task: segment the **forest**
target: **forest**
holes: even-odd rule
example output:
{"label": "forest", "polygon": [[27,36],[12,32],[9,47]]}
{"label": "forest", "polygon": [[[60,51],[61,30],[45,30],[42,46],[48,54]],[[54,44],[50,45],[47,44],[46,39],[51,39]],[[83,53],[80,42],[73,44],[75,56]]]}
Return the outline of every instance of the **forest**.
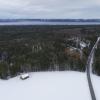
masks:
{"label": "forest", "polygon": [[[8,79],[12,77],[14,77],[20,74],[21,73],[29,72],[44,71],[59,71],[70,70],[83,72],[87,69],[85,67],[88,56],[93,46],[96,41],[98,36],[100,36],[100,27],[99,25],[95,25],[89,26],[90,25],[84,26],[86,25],[81,26],[75,25],[77,26],[57,25],[39,25],[29,25],[31,26],[24,25],[26,26],[18,25],[20,26],[14,25],[16,26],[0,26],[0,78],[3,79]],[[95,53],[95,57],[94,61],[93,72],[98,75],[100,75],[100,43]]]}

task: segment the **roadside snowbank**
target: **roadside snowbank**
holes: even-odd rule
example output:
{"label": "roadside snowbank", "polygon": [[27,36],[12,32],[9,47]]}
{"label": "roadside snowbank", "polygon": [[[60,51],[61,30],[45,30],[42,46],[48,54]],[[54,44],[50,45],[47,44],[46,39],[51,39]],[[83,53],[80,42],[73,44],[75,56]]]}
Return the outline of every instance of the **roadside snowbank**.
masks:
{"label": "roadside snowbank", "polygon": [[[30,78],[26,80],[20,80],[19,76],[15,78],[13,78],[7,81],[0,80],[0,99],[3,100],[91,100],[91,98],[88,86],[86,75],[86,73],[75,72],[71,71],[67,71],[63,72],[44,72],[30,73]],[[95,89],[97,93],[98,98],[100,97],[99,92],[100,94],[100,78],[95,76],[93,76],[93,82],[95,85]]]}

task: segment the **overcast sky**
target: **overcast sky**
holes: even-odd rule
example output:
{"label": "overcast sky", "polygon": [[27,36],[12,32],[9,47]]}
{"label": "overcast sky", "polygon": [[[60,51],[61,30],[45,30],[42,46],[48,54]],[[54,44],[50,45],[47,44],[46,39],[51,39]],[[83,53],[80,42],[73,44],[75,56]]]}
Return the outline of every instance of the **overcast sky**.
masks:
{"label": "overcast sky", "polygon": [[0,19],[3,18],[3,19],[6,18],[65,18],[63,19],[68,18],[100,18],[100,0],[0,0]]}

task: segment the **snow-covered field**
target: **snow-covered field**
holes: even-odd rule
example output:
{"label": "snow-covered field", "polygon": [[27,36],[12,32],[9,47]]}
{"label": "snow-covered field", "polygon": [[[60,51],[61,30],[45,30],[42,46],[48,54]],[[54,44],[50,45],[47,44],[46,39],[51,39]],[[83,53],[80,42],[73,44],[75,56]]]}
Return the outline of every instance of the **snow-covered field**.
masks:
{"label": "snow-covered field", "polygon": [[[86,73],[75,72],[71,71],[67,71],[63,72],[44,72],[30,73],[30,78],[26,80],[22,80],[19,78],[20,76],[11,79],[6,81],[2,80],[0,80],[0,100],[91,100],[91,98],[88,86],[86,75]],[[100,100],[100,77],[94,76],[92,76],[93,84],[95,88],[97,100]]]}

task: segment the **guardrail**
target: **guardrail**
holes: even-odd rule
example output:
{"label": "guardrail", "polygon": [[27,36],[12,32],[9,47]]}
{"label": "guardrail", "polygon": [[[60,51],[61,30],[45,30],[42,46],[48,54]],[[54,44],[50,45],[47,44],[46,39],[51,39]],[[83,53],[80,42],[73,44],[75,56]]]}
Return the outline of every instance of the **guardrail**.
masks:
{"label": "guardrail", "polygon": [[86,67],[87,71],[86,69],[87,73],[87,78],[90,92],[91,96],[91,98],[92,100],[96,100],[96,98],[95,94],[91,80],[91,76],[90,73],[92,72],[91,68],[92,70],[93,58],[95,52],[95,48],[96,49],[98,44],[100,40],[100,38],[99,36],[95,44],[92,49],[87,61]]}

